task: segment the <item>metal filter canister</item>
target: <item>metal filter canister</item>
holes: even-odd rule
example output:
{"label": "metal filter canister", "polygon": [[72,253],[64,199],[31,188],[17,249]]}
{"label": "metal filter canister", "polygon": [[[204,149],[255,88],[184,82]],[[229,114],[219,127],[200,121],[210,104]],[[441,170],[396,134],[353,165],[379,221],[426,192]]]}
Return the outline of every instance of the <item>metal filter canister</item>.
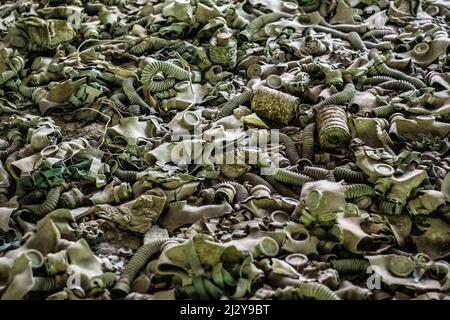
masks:
{"label": "metal filter canister", "polygon": [[251,109],[258,114],[269,119],[286,125],[288,125],[295,114],[300,101],[297,97],[264,86],[260,86],[254,93],[251,104]]}
{"label": "metal filter canister", "polygon": [[231,69],[235,68],[237,61],[237,41],[232,37],[231,33],[225,32],[219,32],[211,39],[210,44],[209,53],[211,62],[216,65],[220,65],[227,69]]}
{"label": "metal filter canister", "polygon": [[346,144],[351,139],[349,128],[348,129],[347,116],[345,111],[342,107],[335,105],[329,105],[320,107],[317,112],[317,122],[319,135],[319,139],[320,143],[323,147],[332,149],[340,147]]}

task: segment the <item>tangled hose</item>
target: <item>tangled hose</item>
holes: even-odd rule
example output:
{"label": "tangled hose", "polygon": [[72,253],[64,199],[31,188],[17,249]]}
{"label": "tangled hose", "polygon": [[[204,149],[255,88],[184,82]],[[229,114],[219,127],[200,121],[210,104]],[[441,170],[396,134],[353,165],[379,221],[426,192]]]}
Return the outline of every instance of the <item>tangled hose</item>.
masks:
{"label": "tangled hose", "polygon": [[406,81],[400,80],[392,80],[380,84],[378,85],[380,88],[392,90],[412,91],[413,91],[416,89],[413,85]]}
{"label": "tangled hose", "polygon": [[244,174],[238,178],[241,183],[243,183],[247,182],[253,186],[263,185],[264,186],[270,189],[271,192],[276,192],[276,191],[272,185],[261,177],[253,173],[246,173]]}
{"label": "tangled hose", "polygon": [[129,106],[124,104],[125,99],[127,99],[127,97],[123,92],[119,92],[114,94],[109,99],[115,104],[118,109],[122,112],[130,113],[134,115],[139,115],[140,113],[140,107],[136,105],[131,105]]}
{"label": "tangled hose", "polygon": [[131,171],[123,170],[118,168],[114,173],[114,177],[115,175],[117,178],[123,182],[126,182],[133,183],[137,181],[137,177],[138,171]]}
{"label": "tangled hose", "polygon": [[64,187],[62,186],[56,186],[58,187],[51,188],[47,194],[46,200],[41,204],[29,205],[24,205],[23,208],[38,216],[38,217],[42,217],[47,214],[53,211],[57,208],[60,198],[62,192]]}
{"label": "tangled hose", "polygon": [[[153,61],[144,67],[141,76],[141,81],[144,86],[151,92],[158,92],[167,90],[173,87],[176,82],[174,78],[181,80],[188,80],[190,79],[194,82],[201,82],[201,74],[194,72],[190,72],[179,67],[172,63],[165,61]],[[168,79],[160,81],[156,81],[152,78],[159,72],[166,74],[173,78]]]}
{"label": "tangled hose", "polygon": [[282,18],[286,18],[291,16],[285,13],[279,12],[275,12],[266,14],[260,16],[252,21],[247,25],[245,29],[238,34],[238,39],[242,42],[247,42],[251,41],[254,35],[264,26],[270,23],[280,20]]}
{"label": "tangled hose", "polygon": [[66,280],[67,280],[66,276],[62,276],[58,275],[59,276],[51,277],[35,277],[33,278],[34,282],[34,284],[31,290],[32,291],[47,292],[51,292],[64,288],[66,284]]}
{"label": "tangled hose", "polygon": [[44,193],[42,190],[36,190],[26,194],[22,197],[17,200],[20,205],[36,204],[37,203],[43,199]]}
{"label": "tangled hose", "polygon": [[280,168],[276,168],[274,173],[271,176],[276,180],[285,183],[298,186],[303,186],[306,182],[313,181],[310,177],[302,174],[290,171],[286,169]]}
{"label": "tangled hose", "polygon": [[370,49],[376,49],[382,51],[394,50],[394,46],[391,42],[387,41],[382,42],[378,43],[374,43],[367,41],[363,41],[366,47]]}
{"label": "tangled hose", "polygon": [[302,133],[302,158],[312,161],[314,160],[314,138],[316,126],[315,123],[309,123],[304,129]]}
{"label": "tangled hose", "polygon": [[278,134],[280,143],[284,145],[285,146],[285,150],[286,156],[289,161],[291,165],[295,165],[300,159],[297,148],[295,144],[291,138],[287,135],[283,133],[279,132]]}
{"label": "tangled hose", "polygon": [[299,291],[301,297],[312,298],[316,300],[340,300],[340,298],[330,289],[324,285],[320,283],[317,283],[312,282],[308,283],[302,283],[298,288],[298,293]]}
{"label": "tangled hose", "polygon": [[344,274],[351,274],[365,272],[370,265],[369,261],[365,259],[342,259],[338,260],[334,260],[329,263],[330,267],[339,272],[337,273]]}
{"label": "tangled hose", "polygon": [[375,68],[378,73],[385,75],[398,80],[402,80],[410,83],[418,89],[422,89],[427,87],[425,83],[415,77],[409,76],[400,71],[391,68],[386,65],[376,49],[372,49],[369,54],[370,58],[375,61]]}
{"label": "tangled hose", "polygon": [[364,79],[364,83],[365,85],[369,85],[371,86],[380,84],[386,82],[391,81],[396,79],[386,76],[374,76],[372,77],[366,78]]}
{"label": "tangled hose", "polygon": [[349,184],[351,185],[346,185],[344,186],[344,190],[345,198],[350,199],[356,198],[364,196],[373,196],[375,195],[375,191],[373,187],[369,185],[363,184]]}
{"label": "tangled hose", "polygon": [[164,238],[162,239],[156,239],[144,245],[137,250],[123,270],[122,274],[112,289],[112,295],[119,298],[126,296],[130,292],[131,288],[131,283],[145,266],[151,256],[160,251],[164,244],[175,239]]}
{"label": "tangled hose", "polygon": [[323,284],[319,283],[311,282],[300,282],[297,287],[293,287],[289,286],[285,288],[278,288],[275,292],[274,298],[289,300],[296,299],[304,300],[302,299],[327,300],[341,300],[333,291]]}
{"label": "tangled hose", "polygon": [[395,30],[391,29],[375,29],[367,32],[363,35],[362,39],[377,38],[382,38],[387,35],[393,35],[398,33]]}
{"label": "tangled hose", "polygon": [[[23,138],[21,133],[17,130],[11,130],[8,134],[8,140],[10,140],[10,145],[3,150],[0,151],[0,160],[3,161],[11,154],[19,150],[23,144],[22,139]],[[3,146],[6,146],[5,142]]]}
{"label": "tangled hose", "polygon": [[131,78],[125,78],[122,84],[122,88],[125,94],[128,98],[131,103],[137,105],[138,105],[145,110],[150,111],[151,107],[142,99],[136,91],[133,84],[133,79]]}
{"label": "tangled hose", "polygon": [[20,150],[21,144],[23,143],[19,142],[13,142],[9,147],[4,150],[1,150],[0,153],[0,160],[3,161],[11,154],[19,150]]}
{"label": "tangled hose", "polygon": [[335,178],[333,172],[330,170],[318,167],[305,166],[303,170],[303,174],[309,176],[315,180],[326,180],[335,182]]}
{"label": "tangled hose", "polygon": [[90,281],[90,285],[91,289],[94,288],[109,288],[113,286],[116,281],[118,277],[115,273],[111,272],[107,272],[97,276],[93,277]]}
{"label": "tangled hose", "polygon": [[266,176],[266,180],[276,191],[276,192],[282,196],[286,197],[290,197],[295,199],[298,198],[298,194],[293,191],[282,183],[281,183],[273,178],[272,176]]}
{"label": "tangled hose", "polygon": [[9,142],[5,141],[7,140],[0,139],[0,150],[4,150],[10,146]]}
{"label": "tangled hose", "polygon": [[407,109],[408,108],[406,105],[398,103],[393,103],[395,104],[390,104],[383,106],[377,107],[373,109],[369,112],[372,117],[381,118],[388,118],[393,114],[396,112],[401,112]]}
{"label": "tangled hose", "polygon": [[245,87],[243,92],[235,96],[227,102],[223,104],[223,105],[219,114],[218,115],[218,119],[219,119],[232,115],[234,110],[235,109],[249,101],[250,101],[253,94],[252,90],[246,87]]}
{"label": "tangled hose", "polygon": [[37,90],[43,88],[45,88],[45,86],[36,86],[30,87],[21,84],[18,88],[19,93],[21,94],[26,98],[32,98],[33,93]]}
{"label": "tangled hose", "polygon": [[158,50],[162,48],[167,47],[174,43],[174,41],[164,39],[157,37],[150,36],[139,43],[133,46],[129,49],[129,53],[137,55],[141,55],[147,51],[153,49]]}
{"label": "tangled hose", "polygon": [[355,93],[355,88],[353,84],[354,83],[348,82],[344,87],[343,91],[339,92],[320,102],[313,106],[313,110],[317,110],[322,107],[324,106],[331,105],[342,105],[346,103],[351,101],[354,97]]}
{"label": "tangled hose", "polygon": [[380,201],[380,209],[382,213],[390,215],[400,215],[402,212],[404,207],[405,206],[400,203],[394,201],[386,200],[388,199],[384,199]]}
{"label": "tangled hose", "polygon": [[350,169],[342,167],[335,167],[332,171],[337,182],[338,181],[344,180],[345,182],[354,183],[360,183],[365,181],[366,179],[363,173],[361,172],[354,171]]}

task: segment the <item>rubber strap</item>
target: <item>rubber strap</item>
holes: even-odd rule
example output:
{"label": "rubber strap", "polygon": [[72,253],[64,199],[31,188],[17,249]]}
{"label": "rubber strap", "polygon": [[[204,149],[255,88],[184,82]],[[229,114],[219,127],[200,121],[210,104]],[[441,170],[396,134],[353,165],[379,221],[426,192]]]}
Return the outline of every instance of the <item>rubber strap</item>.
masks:
{"label": "rubber strap", "polygon": [[234,299],[238,299],[244,297],[244,296],[246,293],[246,292],[251,290],[251,281],[247,279],[241,278],[240,278],[237,285],[236,290],[232,297]]}
{"label": "rubber strap", "polygon": [[213,267],[211,275],[214,283],[221,288],[224,288],[225,285],[223,273],[222,274],[223,267],[222,263],[218,263]]}
{"label": "rubber strap", "polygon": [[234,278],[230,272],[223,268],[222,270],[222,274],[224,281],[225,284],[229,286],[236,286],[237,282]]}
{"label": "rubber strap", "polygon": [[185,254],[188,262],[191,268],[191,273],[194,277],[203,275],[205,273],[199,258],[195,247],[194,240],[195,236],[187,241],[183,247],[184,247]]}
{"label": "rubber strap", "polygon": [[204,285],[203,278],[200,276],[197,276],[193,277],[193,285],[196,291],[200,298],[200,299],[205,300],[209,299],[206,289]]}
{"label": "rubber strap", "polygon": [[203,278],[204,286],[211,297],[216,300],[221,298],[223,295],[223,291],[220,289],[209,280],[210,279]]}

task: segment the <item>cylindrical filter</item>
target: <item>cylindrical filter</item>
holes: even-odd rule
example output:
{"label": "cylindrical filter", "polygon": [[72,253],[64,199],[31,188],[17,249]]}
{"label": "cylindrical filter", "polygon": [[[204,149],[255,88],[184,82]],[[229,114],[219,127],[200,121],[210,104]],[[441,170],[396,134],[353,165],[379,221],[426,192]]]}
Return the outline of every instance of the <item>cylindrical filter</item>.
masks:
{"label": "cylindrical filter", "polygon": [[309,37],[306,37],[305,42],[307,50],[314,56],[320,55],[324,54],[327,50],[326,46],[323,43],[320,39],[311,36],[307,36]]}
{"label": "cylindrical filter", "polygon": [[216,65],[220,65],[227,69],[231,69],[235,68],[237,60],[237,41],[233,38],[231,33],[227,32],[219,32],[211,39],[210,44],[209,53],[211,62]]}
{"label": "cylindrical filter", "polygon": [[77,188],[74,188],[62,194],[60,199],[60,203],[63,208],[74,209],[82,205],[85,201],[86,200],[82,192]]}
{"label": "cylindrical filter", "polygon": [[295,114],[298,106],[300,102],[298,98],[290,95],[261,85],[254,93],[251,104],[252,111],[271,120],[288,125]]}
{"label": "cylindrical filter", "polygon": [[320,144],[324,147],[332,149],[340,147],[346,144],[351,138],[350,133],[347,122],[347,118],[345,110],[341,107],[336,105],[330,105],[328,106],[323,106],[318,109],[317,116],[317,120]]}
{"label": "cylindrical filter", "polygon": [[311,79],[308,73],[304,72],[299,72],[291,82],[286,83],[285,87],[286,91],[290,93],[303,92],[307,89],[311,81]]}

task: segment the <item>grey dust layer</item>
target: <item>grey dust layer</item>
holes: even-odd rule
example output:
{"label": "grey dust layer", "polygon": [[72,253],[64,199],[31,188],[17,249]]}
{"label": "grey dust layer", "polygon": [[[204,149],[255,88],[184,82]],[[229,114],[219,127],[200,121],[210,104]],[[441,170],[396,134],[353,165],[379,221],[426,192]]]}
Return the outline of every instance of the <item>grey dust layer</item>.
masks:
{"label": "grey dust layer", "polygon": [[247,0],[243,1],[223,0],[5,0],[0,5],[0,299],[201,299],[406,300],[449,299],[450,285],[450,38],[450,0]]}

